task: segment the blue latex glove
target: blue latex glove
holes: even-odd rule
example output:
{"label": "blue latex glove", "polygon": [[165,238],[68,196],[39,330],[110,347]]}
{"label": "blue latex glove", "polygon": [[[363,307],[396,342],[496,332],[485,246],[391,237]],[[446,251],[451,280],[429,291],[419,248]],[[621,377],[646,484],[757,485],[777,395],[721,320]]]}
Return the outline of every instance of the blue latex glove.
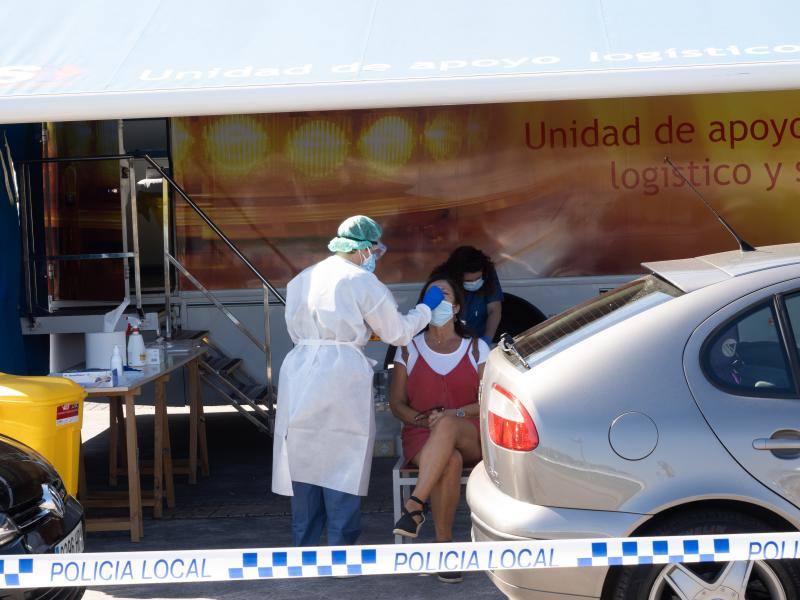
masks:
{"label": "blue latex glove", "polygon": [[481,336],[480,339],[486,343],[490,348],[492,344],[492,338],[491,338],[488,336]]}
{"label": "blue latex glove", "polygon": [[439,306],[444,299],[444,294],[442,290],[437,286],[430,286],[427,290],[422,300],[422,303],[428,306],[432,310]]}

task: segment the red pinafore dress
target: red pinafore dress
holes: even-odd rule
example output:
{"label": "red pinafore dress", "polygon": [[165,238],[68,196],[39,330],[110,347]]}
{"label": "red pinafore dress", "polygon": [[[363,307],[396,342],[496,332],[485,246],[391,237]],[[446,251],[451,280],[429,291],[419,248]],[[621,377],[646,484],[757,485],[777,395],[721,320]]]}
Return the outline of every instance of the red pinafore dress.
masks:
{"label": "red pinafore dress", "polygon": [[[477,370],[470,360],[469,355],[471,350],[477,365],[478,359],[478,348],[477,339],[473,339],[466,347],[466,350],[455,368],[445,375],[440,375],[430,367],[414,341],[412,343],[417,352],[416,361],[407,381],[406,390],[410,408],[420,412],[439,406],[449,409],[456,409],[477,402],[479,379]],[[408,462],[419,453],[430,435],[431,429],[404,424],[401,434],[404,459]],[[478,417],[466,417],[475,427],[480,434]],[[407,350],[403,349],[403,357],[408,363]]]}

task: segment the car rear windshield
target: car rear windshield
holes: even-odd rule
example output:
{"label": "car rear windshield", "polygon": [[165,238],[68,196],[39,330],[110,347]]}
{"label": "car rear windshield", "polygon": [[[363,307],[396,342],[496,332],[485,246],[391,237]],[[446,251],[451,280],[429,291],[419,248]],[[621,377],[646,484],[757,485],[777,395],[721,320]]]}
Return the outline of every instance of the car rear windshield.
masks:
{"label": "car rear windshield", "polygon": [[637,280],[595,297],[528,330],[516,338],[516,346],[522,356],[526,358],[538,355],[542,359],[600,330],[677,296],[682,295],[682,291],[656,276],[652,275]]}

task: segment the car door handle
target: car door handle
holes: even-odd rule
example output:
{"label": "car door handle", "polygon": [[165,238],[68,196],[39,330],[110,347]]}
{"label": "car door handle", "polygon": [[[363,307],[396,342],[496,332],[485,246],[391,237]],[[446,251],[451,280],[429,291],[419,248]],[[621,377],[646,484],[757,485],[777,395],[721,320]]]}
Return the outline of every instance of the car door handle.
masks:
{"label": "car door handle", "polygon": [[800,439],[784,438],[758,438],[753,441],[753,448],[757,450],[775,451],[776,450],[800,450]]}

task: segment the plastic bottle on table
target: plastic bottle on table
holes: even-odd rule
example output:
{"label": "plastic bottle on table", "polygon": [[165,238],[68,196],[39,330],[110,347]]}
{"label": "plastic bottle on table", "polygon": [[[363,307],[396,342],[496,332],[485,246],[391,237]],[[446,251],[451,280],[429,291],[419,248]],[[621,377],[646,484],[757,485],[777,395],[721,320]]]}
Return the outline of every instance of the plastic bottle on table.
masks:
{"label": "plastic bottle on table", "polygon": [[132,331],[128,341],[128,365],[132,367],[140,367],[146,365],[146,351],[144,342],[139,330],[139,320],[133,320],[132,325]]}
{"label": "plastic bottle on table", "polygon": [[114,386],[118,386],[123,374],[123,362],[120,349],[118,345],[115,345],[112,354],[110,364],[110,368],[112,372],[112,381]]}

